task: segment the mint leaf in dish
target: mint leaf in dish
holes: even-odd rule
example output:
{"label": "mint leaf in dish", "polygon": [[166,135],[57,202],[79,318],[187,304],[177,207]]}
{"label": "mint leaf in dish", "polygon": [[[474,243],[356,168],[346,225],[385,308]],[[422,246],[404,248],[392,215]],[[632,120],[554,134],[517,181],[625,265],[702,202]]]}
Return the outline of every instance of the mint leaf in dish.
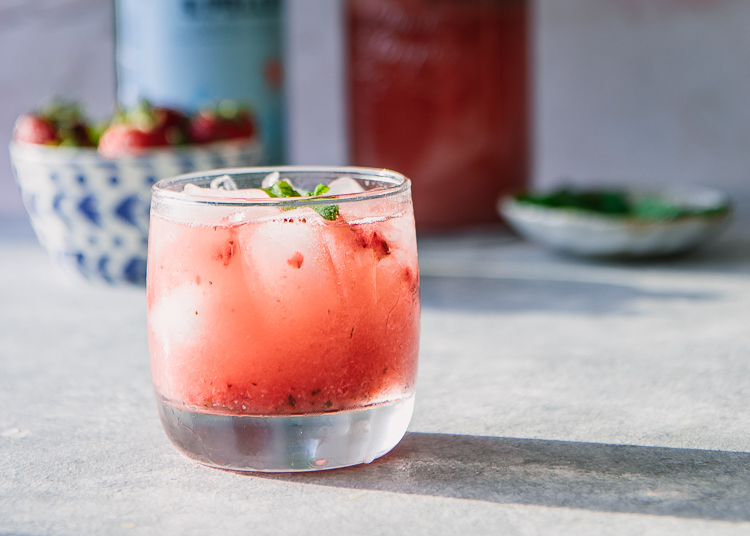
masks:
{"label": "mint leaf in dish", "polygon": [[514,196],[517,202],[552,208],[574,209],[612,216],[629,218],[640,221],[669,221],[680,218],[692,216],[713,216],[727,213],[731,208],[727,205],[718,207],[704,208],[682,204],[667,197],[654,194],[644,195],[634,195],[618,190],[587,190],[575,191],[567,188],[543,194],[525,193]]}
{"label": "mint leaf in dish", "polygon": [[567,189],[563,189],[547,194],[539,194],[525,193],[516,197],[517,201],[554,208],[573,208],[606,214],[619,215],[626,215],[629,211],[629,205],[627,196],[624,192],[616,191],[587,191],[577,192]]}
{"label": "mint leaf in dish", "polygon": [[650,195],[635,199],[631,202],[631,210],[632,214],[635,218],[652,221],[665,221],[674,219],[695,213],[689,209],[681,206],[667,199],[654,195]]}

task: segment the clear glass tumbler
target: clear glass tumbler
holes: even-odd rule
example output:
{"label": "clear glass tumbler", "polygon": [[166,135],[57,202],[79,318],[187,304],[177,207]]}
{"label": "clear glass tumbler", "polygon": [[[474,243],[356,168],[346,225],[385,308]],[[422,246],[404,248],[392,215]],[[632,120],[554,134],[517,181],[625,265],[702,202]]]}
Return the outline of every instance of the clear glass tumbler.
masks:
{"label": "clear glass tumbler", "polygon": [[223,170],[185,175],[161,181],[153,187],[148,257],[148,331],[152,376],[162,423],[169,439],[184,455],[206,465],[235,470],[280,472],[328,469],[370,462],[391,450],[402,439],[412,415],[418,355],[420,305],[416,239],[409,179],[392,171],[363,168],[278,167]]}

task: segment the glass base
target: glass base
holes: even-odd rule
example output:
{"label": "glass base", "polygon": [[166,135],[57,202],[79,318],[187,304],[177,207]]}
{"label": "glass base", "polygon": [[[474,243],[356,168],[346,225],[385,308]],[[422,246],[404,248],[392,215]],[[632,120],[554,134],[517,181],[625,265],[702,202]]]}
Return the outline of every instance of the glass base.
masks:
{"label": "glass base", "polygon": [[370,462],[392,450],[405,434],[413,412],[414,400],[413,396],[406,399],[359,409],[319,414],[280,416],[235,415],[192,412],[174,407],[165,402],[158,403],[161,421],[168,438],[181,453],[198,462],[213,467],[239,471],[290,472],[332,469]]}

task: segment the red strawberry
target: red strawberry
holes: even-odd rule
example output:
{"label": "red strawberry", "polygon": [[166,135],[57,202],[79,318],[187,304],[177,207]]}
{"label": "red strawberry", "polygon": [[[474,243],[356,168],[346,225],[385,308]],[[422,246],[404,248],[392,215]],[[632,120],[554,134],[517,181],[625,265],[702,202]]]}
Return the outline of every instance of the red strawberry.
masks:
{"label": "red strawberry", "polygon": [[216,141],[243,138],[253,138],[256,134],[255,120],[249,110],[241,108],[232,103],[223,102],[214,109],[207,109],[200,112],[193,118],[190,129],[192,140],[197,143],[206,143]]}
{"label": "red strawberry", "polygon": [[58,100],[53,100],[34,112],[25,114],[18,118],[14,131],[14,140],[28,143],[77,147],[92,147],[96,145],[96,132],[89,124],[79,105],[73,102]]}
{"label": "red strawberry", "polygon": [[153,133],[148,132],[127,124],[117,124],[109,127],[102,135],[99,142],[98,150],[101,155],[106,158],[116,158],[129,155],[136,155],[151,147],[162,145],[167,145],[156,138]]}
{"label": "red strawberry", "polygon": [[183,144],[188,142],[189,120],[185,115],[178,111],[166,108],[154,108],[144,100],[139,106],[130,110],[117,112],[111,124],[103,133],[99,142],[99,153],[106,158],[116,158],[121,156],[138,154],[149,148],[170,146]]}
{"label": "red strawberry", "polygon": [[165,108],[153,108],[152,111],[155,125],[153,133],[155,137],[154,140],[158,139],[160,144],[169,145],[181,145],[188,142],[190,123],[189,118],[180,112],[176,110]]}
{"label": "red strawberry", "polygon": [[14,141],[35,144],[58,145],[60,141],[55,124],[49,120],[32,113],[20,115],[15,124],[13,137]]}
{"label": "red strawberry", "polygon": [[90,128],[87,124],[87,121],[79,105],[73,102],[54,100],[47,105],[41,110],[39,115],[53,123],[56,127],[60,145],[76,147],[90,147],[94,145],[90,135]]}
{"label": "red strawberry", "polygon": [[187,128],[189,125],[189,118],[181,112],[170,108],[153,108],[153,113],[156,119],[157,124],[166,127],[172,127]]}

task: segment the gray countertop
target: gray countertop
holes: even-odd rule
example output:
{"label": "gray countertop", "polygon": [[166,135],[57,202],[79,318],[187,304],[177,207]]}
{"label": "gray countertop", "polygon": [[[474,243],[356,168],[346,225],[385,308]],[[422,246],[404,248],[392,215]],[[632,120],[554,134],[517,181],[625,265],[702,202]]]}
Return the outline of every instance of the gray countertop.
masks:
{"label": "gray countertop", "polygon": [[162,432],[150,383],[145,326],[145,292],[139,289],[90,288],[62,280],[24,227],[0,224],[0,461],[0,535],[419,534],[750,534],[750,232],[738,222],[716,243],[692,256],[654,263],[594,263],[559,257],[498,231],[420,238],[423,310],[417,404],[407,437],[389,454],[367,466],[317,473],[276,475],[240,474],[205,468],[178,455]]}

